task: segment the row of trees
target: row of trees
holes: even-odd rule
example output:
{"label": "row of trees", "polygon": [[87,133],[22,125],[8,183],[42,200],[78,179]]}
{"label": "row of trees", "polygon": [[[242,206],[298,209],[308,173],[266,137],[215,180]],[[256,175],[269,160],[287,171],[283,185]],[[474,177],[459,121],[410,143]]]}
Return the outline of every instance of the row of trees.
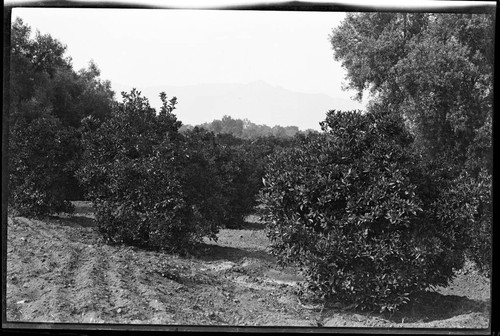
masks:
{"label": "row of trees", "polygon": [[109,82],[100,80],[98,67],[91,62],[88,68],[77,72],[73,70],[71,59],[64,56],[66,47],[49,35],[43,35],[38,32],[32,38],[31,29],[20,19],[16,19],[12,26],[11,38],[10,115],[9,154],[9,174],[10,204],[23,214],[34,216],[60,211],[70,211],[72,206],[69,200],[81,199],[82,193],[75,175],[76,170],[80,164],[83,151],[81,144],[81,120],[90,115],[97,120],[109,118],[114,102],[114,95]]}
{"label": "row of trees", "polygon": [[321,132],[295,132],[295,136],[256,136],[242,132],[253,127],[251,123],[227,117],[201,127],[183,127],[174,114],[177,100],[161,94],[163,105],[157,112],[138,91],[123,94],[122,102],[116,102],[108,82],[100,80],[96,65],[75,73],[61,43],[38,33],[31,39],[29,27],[17,19],[12,28],[11,134],[9,146],[10,204],[24,215],[35,216],[72,209],[69,200],[82,197],[82,189],[95,206],[98,229],[108,241],[179,252],[191,248],[204,237],[215,239],[220,226],[234,226],[253,210],[257,193],[272,251],[281,263],[302,266],[310,288],[318,295],[369,309],[394,310],[410,300],[413,294],[430,286],[446,285],[468,257],[487,275],[491,264],[492,179],[493,15],[360,13],[350,14],[330,36],[335,58],[347,69],[348,86],[361,94],[368,89],[372,96],[367,112],[328,111]]}
{"label": "row of trees", "polygon": [[144,247],[175,251],[188,250],[204,236],[215,239],[219,227],[237,227],[253,210],[263,174],[265,157],[279,147],[288,146],[292,141],[271,136],[248,140],[238,138],[227,132],[214,133],[198,127],[180,132],[181,124],[173,112],[178,101],[161,93],[163,107],[157,112],[139,92],[122,93],[122,102],[116,101],[109,82],[99,79],[100,72],[94,63],[77,72],[73,70],[71,59],[65,56],[66,47],[49,35],[43,35],[38,32],[32,36],[30,27],[18,19],[12,25],[11,109],[9,144],[9,204],[12,209],[25,216],[40,216],[74,210],[71,201],[85,198],[94,202],[98,229],[108,241],[126,243]]}
{"label": "row of trees", "polygon": [[134,90],[129,94],[123,94],[123,101],[117,105],[109,119],[101,123],[91,116],[84,119],[82,144],[84,148],[83,161],[77,173],[95,207],[98,229],[109,242],[125,243],[142,247],[179,252],[188,250],[205,236],[214,239],[221,225],[230,225],[250,212],[254,204],[251,195],[238,204],[233,204],[239,185],[248,186],[249,168],[233,149],[219,146],[213,134],[198,128],[181,134],[179,130],[181,124],[173,113],[176,103],[176,98],[168,100],[165,94],[161,94],[163,105],[159,113],[150,107],[148,100]]}
{"label": "row of trees", "polygon": [[[247,119],[234,119],[229,116],[224,116],[221,120],[217,119],[210,122],[204,123],[197,126],[217,134],[230,134],[238,138],[253,140],[264,137],[291,138],[298,134],[307,134],[317,132],[313,130],[307,130],[304,132],[300,131],[297,126],[287,126],[285,127],[277,125],[272,127],[265,125],[260,125],[253,123]],[[187,125],[183,125],[181,131],[194,128],[193,126]]]}

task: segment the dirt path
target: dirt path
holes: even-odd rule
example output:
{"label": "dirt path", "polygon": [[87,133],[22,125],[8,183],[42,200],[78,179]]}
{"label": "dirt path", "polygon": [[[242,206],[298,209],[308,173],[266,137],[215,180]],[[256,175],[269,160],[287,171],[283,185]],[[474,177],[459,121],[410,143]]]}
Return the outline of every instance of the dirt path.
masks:
{"label": "dirt path", "polygon": [[200,257],[185,258],[127,247],[103,245],[94,229],[91,211],[84,203],[79,203],[77,215],[69,217],[54,217],[41,221],[19,217],[9,218],[7,250],[7,321],[90,323],[104,323],[192,325],[370,327],[408,327],[487,328],[489,319],[489,281],[470,271],[462,272],[451,286],[428,295],[417,308],[390,316],[344,311],[339,307],[327,307],[308,305],[299,301],[295,292],[298,282],[303,280],[293,268],[281,269],[277,267],[275,259],[266,252],[267,240],[259,223],[250,223],[243,230],[222,230],[217,243],[207,241],[199,252]]}

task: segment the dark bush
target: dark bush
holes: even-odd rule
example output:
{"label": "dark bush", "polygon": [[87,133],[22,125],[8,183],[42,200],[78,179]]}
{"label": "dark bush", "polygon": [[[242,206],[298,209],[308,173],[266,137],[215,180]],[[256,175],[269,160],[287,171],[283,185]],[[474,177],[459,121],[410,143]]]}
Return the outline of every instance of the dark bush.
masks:
{"label": "dark bush", "polygon": [[[261,175],[257,176],[258,170],[254,157],[246,144],[246,140],[240,139],[228,134],[222,134],[216,135],[212,132],[196,126],[194,129],[183,132],[187,144],[192,152],[202,156],[208,164],[204,169],[206,170],[204,176],[193,176],[193,183],[198,179],[208,176],[218,188],[214,190],[206,188],[202,189],[209,194],[207,196],[198,190],[200,197],[215,202],[209,207],[217,212],[219,224],[227,228],[239,228],[243,222],[245,217],[254,212],[258,192],[262,184]],[[201,185],[197,181],[195,185]]]}
{"label": "dark bush", "polygon": [[110,82],[100,80],[98,67],[91,62],[88,69],[82,69],[78,73],[73,70],[70,58],[65,56],[66,48],[61,42],[47,34],[31,34],[31,28],[18,18],[12,24],[11,63],[9,88],[10,93],[9,112],[9,205],[22,215],[29,216],[40,216],[73,210],[69,200],[81,199],[82,191],[74,174],[79,165],[79,160],[82,152],[79,129],[81,119],[89,114],[103,121],[109,115],[114,94],[111,89]]}
{"label": "dark bush", "polygon": [[492,248],[492,222],[493,218],[492,213],[493,209],[492,198],[492,177],[486,169],[482,169],[476,176],[467,172],[463,172],[457,179],[453,180],[449,188],[443,194],[438,201],[434,204],[438,219],[442,222],[446,223],[446,227],[455,227],[459,228],[463,235],[460,239],[466,252],[466,256],[474,262],[480,272],[487,276],[491,276]]}
{"label": "dark bush", "polygon": [[446,285],[453,276],[453,271],[463,265],[463,228],[451,222],[440,221],[434,210],[435,202],[440,197],[439,184],[435,184],[434,177],[411,149],[412,139],[399,116],[381,112],[366,113],[330,111],[322,125],[324,133],[310,136],[297,142],[296,147],[283,149],[270,157],[264,180],[265,186],[260,195],[264,207],[263,218],[267,223],[267,234],[271,241],[271,249],[282,264],[298,264],[306,274],[308,286],[321,297],[355,305],[363,309],[394,310],[409,300],[410,294],[434,285]]}
{"label": "dark bush", "polygon": [[231,190],[235,173],[234,169],[237,168],[233,162],[231,153],[224,153],[223,148],[217,144],[215,134],[199,127],[195,127],[193,130],[184,132],[184,141],[186,145],[190,160],[187,167],[192,167],[186,170],[185,188],[189,195],[198,203],[203,205],[203,210],[202,214],[204,218],[217,227],[230,225],[233,218],[231,213],[237,214],[236,209],[230,208],[231,196]]}
{"label": "dark bush", "polygon": [[83,138],[85,149],[83,160],[85,163],[78,172],[79,178],[86,187],[89,197],[96,205],[96,218],[99,230],[109,241],[129,244],[148,248],[182,252],[190,249],[205,236],[216,239],[220,216],[218,177],[214,175],[213,165],[208,159],[197,140],[185,138],[178,133],[180,123],[172,112],[176,103],[175,98],[168,102],[162,93],[163,104],[162,111],[157,115],[150,106],[146,98],[141,97],[139,92],[134,90],[129,94],[124,94],[123,103],[117,105],[113,116],[99,126],[92,117],[84,122],[85,131]]}
{"label": "dark bush", "polygon": [[240,227],[246,217],[254,212],[254,207],[258,204],[256,203],[258,192],[262,184],[257,165],[248,151],[242,146],[226,146],[222,145],[220,149],[220,154],[218,162],[219,168],[219,173],[223,178],[223,190],[227,203],[227,212],[224,225],[229,228],[236,228]]}
{"label": "dark bush", "polygon": [[73,193],[74,183],[73,173],[75,169],[77,156],[76,152],[80,148],[75,135],[77,131],[70,127],[64,127],[57,118],[46,112],[37,110],[37,106],[33,106],[33,111],[30,116],[17,116],[11,124],[9,138],[9,204],[20,216],[37,217],[62,212],[73,212],[73,206],[68,200]]}
{"label": "dark bush", "polygon": [[183,132],[188,142],[195,145],[197,151],[202,152],[206,160],[210,162],[221,187],[219,199],[222,217],[220,221],[225,228],[240,228],[244,221],[245,217],[253,213],[257,204],[257,196],[262,184],[262,180],[266,158],[275,148],[292,144],[292,139],[282,139],[271,136],[258,138],[253,140],[242,139],[226,133],[215,134],[200,127],[196,127]]}

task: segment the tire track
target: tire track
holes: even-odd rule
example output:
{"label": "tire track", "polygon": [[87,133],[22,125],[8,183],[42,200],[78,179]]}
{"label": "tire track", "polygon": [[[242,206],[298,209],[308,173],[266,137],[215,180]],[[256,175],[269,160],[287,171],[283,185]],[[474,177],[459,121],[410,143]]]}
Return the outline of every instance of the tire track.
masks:
{"label": "tire track", "polygon": [[73,273],[73,299],[75,306],[75,310],[71,320],[83,323],[89,323],[108,322],[112,321],[109,315],[109,299],[110,291],[104,276],[103,270],[105,259],[102,247],[90,245],[80,244],[81,248],[80,261]]}
{"label": "tire track", "polygon": [[[108,287],[108,312],[112,317],[114,319],[118,319],[121,313],[125,311],[126,307],[132,303],[127,298],[127,294],[124,288],[123,280],[117,271],[121,267],[117,266],[122,262],[114,258],[112,254],[108,251],[108,247],[101,249],[100,261],[103,265],[101,274],[100,275],[103,286]],[[114,251],[116,254],[117,250]]]}
{"label": "tire track", "polygon": [[132,269],[138,266],[131,263],[131,255],[119,248],[113,247],[106,247],[106,255],[103,254],[102,264],[105,265],[105,271],[103,274],[103,279],[109,289],[110,296],[109,305],[109,310],[115,319],[120,320],[126,319],[132,321],[147,321],[152,317],[148,302],[145,298],[138,286],[139,279]]}
{"label": "tire track", "polygon": [[68,245],[69,255],[62,263],[58,277],[61,281],[54,299],[59,315],[59,322],[73,322],[74,320],[73,316],[75,315],[77,309],[75,305],[74,298],[76,281],[75,280],[77,272],[82,256],[82,249],[72,244]]}
{"label": "tire track", "polygon": [[[171,324],[175,322],[175,309],[173,308],[168,296],[170,292],[166,287],[180,286],[176,283],[171,283],[174,281],[162,278],[160,279],[144,269],[144,265],[138,264],[135,259],[130,266],[132,270],[131,274],[135,280],[135,282],[137,293],[143,297],[147,303],[148,319],[150,323],[163,324]],[[164,284],[167,280],[170,283]]]}

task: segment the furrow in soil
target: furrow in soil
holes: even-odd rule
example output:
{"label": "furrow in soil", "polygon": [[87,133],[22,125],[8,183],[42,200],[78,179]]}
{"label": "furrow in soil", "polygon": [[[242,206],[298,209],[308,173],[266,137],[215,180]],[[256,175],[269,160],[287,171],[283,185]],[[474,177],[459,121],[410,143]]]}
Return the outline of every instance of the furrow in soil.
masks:
{"label": "furrow in soil", "polygon": [[140,280],[136,272],[134,272],[133,267],[141,267],[132,262],[132,254],[126,250],[107,248],[108,252],[113,250],[113,253],[108,253],[105,262],[106,268],[105,277],[113,297],[113,302],[112,311],[116,320],[124,320],[130,323],[143,323],[150,320],[152,316],[151,308],[148,301],[149,299],[143,295],[139,286]]}

